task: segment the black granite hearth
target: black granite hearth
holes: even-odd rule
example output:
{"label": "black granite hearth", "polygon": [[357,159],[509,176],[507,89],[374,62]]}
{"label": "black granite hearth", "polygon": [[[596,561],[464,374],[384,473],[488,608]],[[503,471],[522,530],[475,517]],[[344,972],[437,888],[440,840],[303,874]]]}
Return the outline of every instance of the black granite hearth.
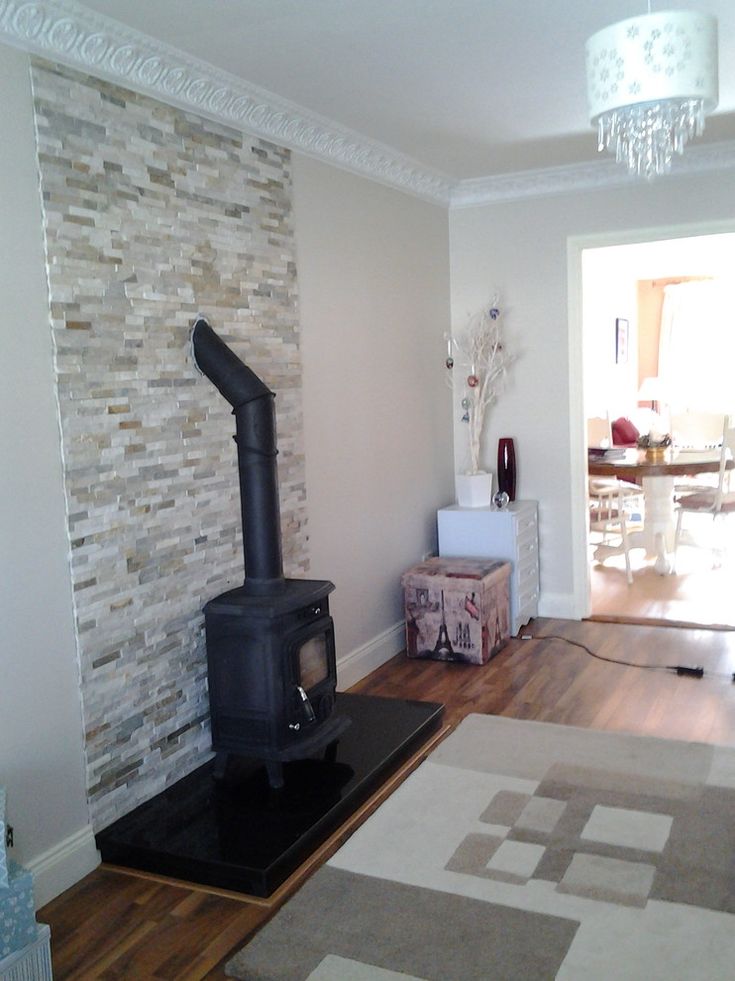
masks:
{"label": "black granite hearth", "polygon": [[285,763],[285,786],[280,790],[270,789],[263,764],[231,758],[225,780],[214,782],[212,760],[99,833],[96,840],[104,862],[265,897],[269,895],[414,752],[440,727],[443,707],[439,704],[343,693],[338,695],[336,710],[351,717],[352,724],[320,758]]}

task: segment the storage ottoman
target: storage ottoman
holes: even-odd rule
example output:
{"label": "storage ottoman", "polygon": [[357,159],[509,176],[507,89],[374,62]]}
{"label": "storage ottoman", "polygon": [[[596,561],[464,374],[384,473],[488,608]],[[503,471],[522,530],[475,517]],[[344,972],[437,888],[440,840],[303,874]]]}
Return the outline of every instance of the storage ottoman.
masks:
{"label": "storage ottoman", "polygon": [[409,657],[484,664],[504,646],[510,635],[510,563],[491,559],[470,559],[433,557],[412,567],[402,577],[405,610],[407,653]]}

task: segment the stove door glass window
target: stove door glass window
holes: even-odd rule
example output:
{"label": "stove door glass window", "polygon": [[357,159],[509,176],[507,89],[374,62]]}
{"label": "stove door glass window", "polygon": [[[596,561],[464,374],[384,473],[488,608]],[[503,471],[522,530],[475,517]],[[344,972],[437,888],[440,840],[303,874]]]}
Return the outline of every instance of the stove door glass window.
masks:
{"label": "stove door glass window", "polygon": [[306,640],[297,651],[300,680],[300,684],[307,692],[313,688],[320,682],[326,679],[328,675],[327,635],[322,633]]}

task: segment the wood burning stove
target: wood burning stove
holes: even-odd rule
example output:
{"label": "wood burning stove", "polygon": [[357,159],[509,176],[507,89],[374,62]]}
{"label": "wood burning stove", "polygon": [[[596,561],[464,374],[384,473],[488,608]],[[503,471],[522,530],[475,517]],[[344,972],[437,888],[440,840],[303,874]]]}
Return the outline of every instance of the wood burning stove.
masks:
{"label": "wood burning stove", "polygon": [[213,749],[218,753],[216,772],[223,775],[228,753],[264,760],[272,788],[283,786],[283,762],[308,757],[327,749],[348,726],[350,719],[333,713],[336,699],[336,661],[333,624],[327,599],[334,587],[329,581],[284,579],[283,574],[276,460],[277,452],[273,392],[240,360],[203,319],[197,319],[192,332],[192,348],[196,364],[233,407],[236,425],[245,568],[244,584],[209,601],[204,607]]}

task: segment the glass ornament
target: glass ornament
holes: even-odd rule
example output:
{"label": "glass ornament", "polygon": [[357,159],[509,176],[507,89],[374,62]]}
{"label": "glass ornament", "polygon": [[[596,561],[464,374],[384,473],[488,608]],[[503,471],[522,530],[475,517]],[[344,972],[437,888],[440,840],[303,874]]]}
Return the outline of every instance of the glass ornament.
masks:
{"label": "glass ornament", "polygon": [[474,388],[478,386],[479,382],[479,378],[474,374],[470,374],[467,379],[467,383],[470,388]]}
{"label": "glass ornament", "polygon": [[461,401],[461,407],[466,410],[470,409],[471,402],[469,398],[468,397],[464,397]]}
{"label": "glass ornament", "polygon": [[508,506],[510,499],[508,494],[504,491],[497,491],[493,497],[493,504],[498,509],[504,509]]}
{"label": "glass ornament", "polygon": [[454,359],[451,357],[447,357],[445,363],[447,369],[452,369],[454,365]]}

